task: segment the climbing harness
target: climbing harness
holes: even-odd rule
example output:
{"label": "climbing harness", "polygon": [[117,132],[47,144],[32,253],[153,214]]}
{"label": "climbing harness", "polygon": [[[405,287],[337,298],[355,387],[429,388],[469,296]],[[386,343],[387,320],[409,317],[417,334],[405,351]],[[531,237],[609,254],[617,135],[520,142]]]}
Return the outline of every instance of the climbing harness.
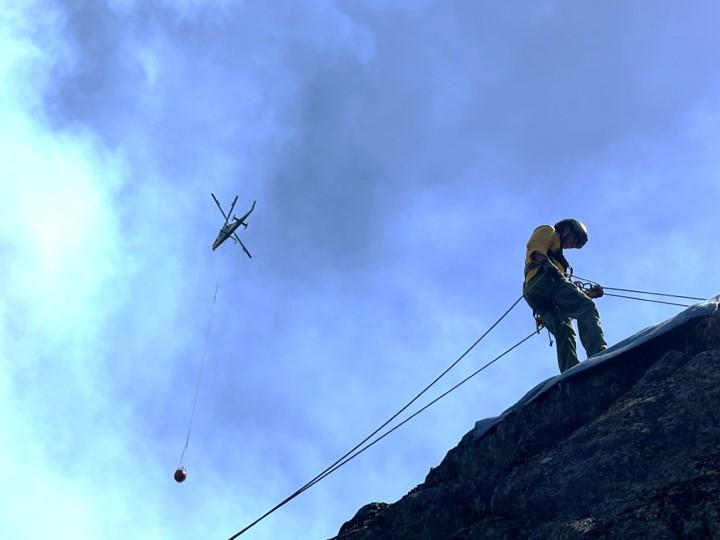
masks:
{"label": "climbing harness", "polygon": [[208,344],[211,331],[215,304],[219,287],[219,279],[216,286],[207,326],[203,349],[201,364],[197,379],[190,418],[188,425],[186,439],[184,446],[179,459],[179,464],[174,475],[174,479],[179,483],[183,482],[187,477],[187,471],[183,463],[184,456],[189,444],[192,427],[197,404],[200,387],[205,368]]}
{"label": "climbing harness", "polygon": [[463,353],[446,369],[406,404],[381,425],[332,464],[326,468],[305,484],[244,528],[229,538],[229,540],[235,539],[253,527],[280,508],[368,449],[438,401],[446,396],[536,334],[536,330],[520,341],[442,394],[404,420],[370,442],[368,442],[384,428],[407,409],[470,353],[490,331],[494,329],[524,297],[521,296]]}
{"label": "climbing harness", "polygon": [[541,314],[533,311],[533,317],[535,322],[536,328],[536,334],[540,334],[542,329],[545,328],[547,332],[549,341],[549,345],[551,348],[553,344],[552,335],[549,330],[546,326],[544,322]]}

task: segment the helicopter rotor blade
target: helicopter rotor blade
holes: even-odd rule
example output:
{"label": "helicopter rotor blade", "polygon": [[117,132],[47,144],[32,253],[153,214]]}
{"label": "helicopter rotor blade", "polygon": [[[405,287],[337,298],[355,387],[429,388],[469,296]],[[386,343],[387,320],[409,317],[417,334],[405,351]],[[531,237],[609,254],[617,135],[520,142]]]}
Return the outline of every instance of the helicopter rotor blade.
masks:
{"label": "helicopter rotor blade", "polygon": [[225,219],[225,224],[227,225],[229,218],[230,214],[226,215],[221,206],[217,198],[215,196],[211,191],[211,195],[213,199],[218,207],[221,213]]}
{"label": "helicopter rotor blade", "polygon": [[233,214],[233,211],[236,203],[238,199],[238,196],[236,196],[231,205],[229,212],[228,212],[226,221],[226,223]]}
{"label": "helicopter rotor blade", "polygon": [[247,255],[250,258],[252,258],[252,256],[246,247],[237,235],[238,234],[234,234],[233,236],[234,238],[233,239],[237,241],[240,245],[243,250]]}

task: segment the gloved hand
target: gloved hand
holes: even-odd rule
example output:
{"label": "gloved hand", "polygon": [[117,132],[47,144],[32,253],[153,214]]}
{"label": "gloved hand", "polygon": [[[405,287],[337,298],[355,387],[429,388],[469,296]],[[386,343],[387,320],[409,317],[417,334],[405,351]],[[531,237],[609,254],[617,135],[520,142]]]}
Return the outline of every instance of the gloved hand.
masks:
{"label": "gloved hand", "polygon": [[594,298],[598,298],[603,296],[604,295],[604,291],[602,287],[598,284],[597,284],[584,291],[587,296],[594,299]]}

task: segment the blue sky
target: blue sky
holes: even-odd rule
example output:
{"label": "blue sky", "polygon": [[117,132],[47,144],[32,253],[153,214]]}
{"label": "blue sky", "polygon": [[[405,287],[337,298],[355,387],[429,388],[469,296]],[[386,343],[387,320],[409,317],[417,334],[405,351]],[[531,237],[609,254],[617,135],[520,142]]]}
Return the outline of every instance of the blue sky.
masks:
{"label": "blue sky", "polygon": [[[82,1],[5,0],[0,18],[0,191],[2,267],[0,346],[0,464],[6,488],[0,492],[0,537],[225,539],[309,480],[381,423],[458,357],[520,294],[525,243],[535,226],[568,217],[582,218],[591,232],[586,248],[567,253],[577,273],[611,286],[707,297],[719,293],[713,279],[720,273],[717,245],[720,156],[718,3],[596,2],[343,1],[114,0]],[[394,501],[416,485],[480,418],[497,415],[538,382],[557,373],[555,354],[543,333],[245,534],[245,539],[328,538],[367,501]],[[532,331],[531,310],[522,304],[430,393],[444,390]],[[677,313],[678,308],[605,297],[597,302],[610,344]],[[238,214],[258,200],[243,239],[255,257],[251,261],[231,244],[209,250],[222,221],[209,192],[228,204],[238,194]],[[180,486],[171,479],[185,439],[211,311],[213,320],[190,445],[184,460],[190,478]]]}

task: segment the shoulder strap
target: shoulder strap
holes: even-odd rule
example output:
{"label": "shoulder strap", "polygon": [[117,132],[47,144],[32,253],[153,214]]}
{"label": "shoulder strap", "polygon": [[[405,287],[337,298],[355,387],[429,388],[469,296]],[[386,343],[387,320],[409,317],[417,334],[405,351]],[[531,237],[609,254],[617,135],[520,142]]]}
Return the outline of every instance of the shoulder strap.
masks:
{"label": "shoulder strap", "polygon": [[560,249],[552,251],[548,251],[548,255],[553,259],[559,262],[563,267],[566,272],[570,271],[570,274],[572,274],[572,268],[567,260],[564,255],[561,247]]}

